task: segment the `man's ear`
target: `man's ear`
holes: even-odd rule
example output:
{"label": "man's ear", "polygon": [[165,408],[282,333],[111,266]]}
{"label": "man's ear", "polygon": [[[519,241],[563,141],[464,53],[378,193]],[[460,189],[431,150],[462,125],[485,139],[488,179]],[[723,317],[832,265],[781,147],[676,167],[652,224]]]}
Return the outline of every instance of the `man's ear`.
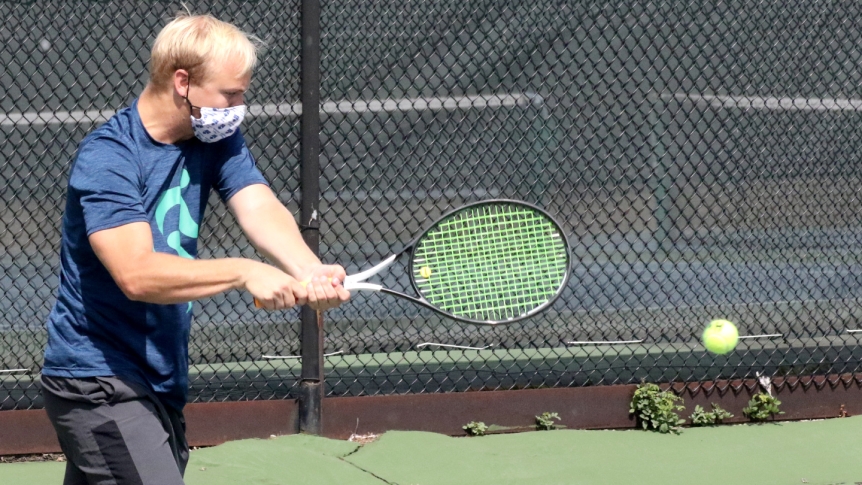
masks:
{"label": "man's ear", "polygon": [[188,96],[189,84],[189,72],[183,69],[179,69],[174,72],[173,79],[173,86],[176,94],[184,99]]}

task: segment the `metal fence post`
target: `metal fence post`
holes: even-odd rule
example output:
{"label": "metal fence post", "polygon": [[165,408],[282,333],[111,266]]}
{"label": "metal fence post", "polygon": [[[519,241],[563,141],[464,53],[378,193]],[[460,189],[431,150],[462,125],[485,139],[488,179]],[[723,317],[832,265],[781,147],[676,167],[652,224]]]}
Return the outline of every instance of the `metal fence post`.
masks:
{"label": "metal fence post", "polygon": [[[319,164],[320,142],[320,4],[319,0],[301,0],[301,101],[302,107],[300,140],[301,180],[301,209],[300,224],[305,242],[315,253],[319,255],[319,204],[320,190],[319,186],[320,168]],[[302,365],[299,395],[299,432],[317,435],[321,434],[321,405],[324,392],[323,359],[323,334],[322,315],[308,307],[303,307],[301,313],[301,345]]]}

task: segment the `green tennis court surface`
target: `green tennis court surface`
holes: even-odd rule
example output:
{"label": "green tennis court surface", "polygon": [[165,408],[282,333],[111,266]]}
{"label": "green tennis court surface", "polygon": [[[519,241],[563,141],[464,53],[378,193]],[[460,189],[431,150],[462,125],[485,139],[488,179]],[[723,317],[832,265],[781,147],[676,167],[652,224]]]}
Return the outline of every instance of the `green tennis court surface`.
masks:
{"label": "green tennis court surface", "polygon": [[[830,485],[862,483],[862,416],[821,421],[686,429],[679,437],[640,431],[594,431],[564,430],[521,433],[470,438],[456,438],[424,432],[388,432],[372,443],[362,446],[350,442],[300,435],[287,436],[268,440],[243,440],[193,452],[185,478],[188,485],[207,484],[324,484],[475,485],[534,484],[745,485],[785,485],[797,484]],[[61,484],[64,464],[57,463],[0,464],[0,484]]]}

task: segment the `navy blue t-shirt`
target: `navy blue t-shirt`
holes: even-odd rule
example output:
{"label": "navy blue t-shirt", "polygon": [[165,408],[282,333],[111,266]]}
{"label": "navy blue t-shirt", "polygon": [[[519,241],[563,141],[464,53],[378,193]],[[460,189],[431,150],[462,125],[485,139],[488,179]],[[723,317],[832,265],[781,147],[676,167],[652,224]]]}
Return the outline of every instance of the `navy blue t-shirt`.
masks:
{"label": "navy blue t-shirt", "polygon": [[88,237],[95,232],[137,222],[149,222],[155,251],[190,258],[197,255],[197,237],[211,188],[215,188],[224,202],[250,184],[267,184],[256,166],[240,132],[220,142],[206,143],[193,139],[175,144],[159,143],[149,136],[140,119],[135,101],[85,138],[80,145],[71,171],[62,231],[60,283],[56,302],[48,319],[48,342],[43,370],[44,375],[63,377],[121,376],[147,384],[171,406],[180,410],[185,404],[188,385],[188,345],[192,303],[164,305],[132,301],[125,296],[92,249]]}

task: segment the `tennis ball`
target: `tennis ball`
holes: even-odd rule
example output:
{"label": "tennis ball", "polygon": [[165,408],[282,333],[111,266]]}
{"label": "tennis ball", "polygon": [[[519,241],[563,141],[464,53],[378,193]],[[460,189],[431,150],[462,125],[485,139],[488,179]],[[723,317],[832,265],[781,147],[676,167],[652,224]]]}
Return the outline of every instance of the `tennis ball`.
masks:
{"label": "tennis ball", "polygon": [[732,322],[722,319],[717,319],[710,322],[703,332],[702,341],[707,350],[716,354],[725,354],[731,351],[736,347],[739,337],[737,328]]}
{"label": "tennis ball", "polygon": [[431,277],[432,272],[429,266],[423,266],[420,270],[419,272],[422,277],[427,279]]}

